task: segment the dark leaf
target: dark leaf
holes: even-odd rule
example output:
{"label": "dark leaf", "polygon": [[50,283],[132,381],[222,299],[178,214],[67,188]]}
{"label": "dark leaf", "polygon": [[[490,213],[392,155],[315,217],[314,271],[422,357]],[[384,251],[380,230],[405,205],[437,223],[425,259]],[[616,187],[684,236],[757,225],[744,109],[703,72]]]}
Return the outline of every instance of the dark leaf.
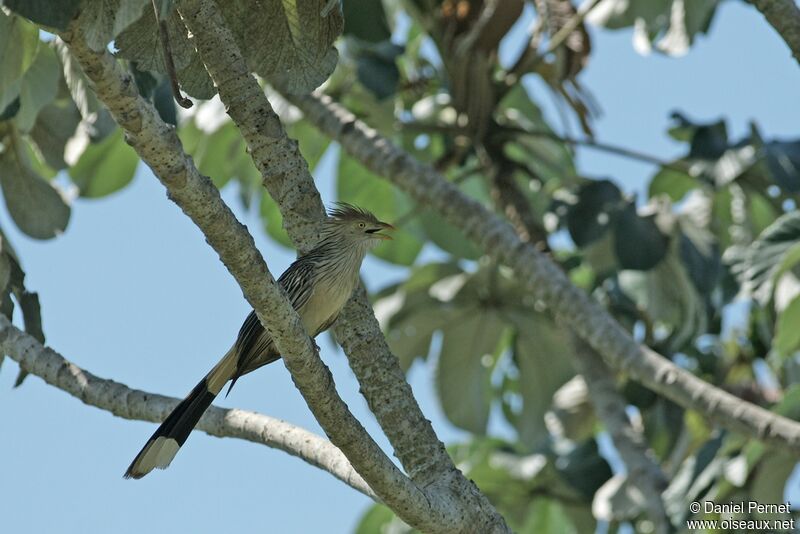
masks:
{"label": "dark leaf", "polygon": [[10,9],[20,15],[25,17],[38,24],[64,30],[77,13],[82,0],[4,0],[3,4]]}
{"label": "dark leaf", "polygon": [[781,188],[790,193],[797,193],[800,189],[800,141],[785,142],[777,141],[773,141],[763,145],[763,152],[766,164],[772,178]]}
{"label": "dark leaf", "polygon": [[20,108],[20,99],[18,95],[14,100],[10,102],[0,114],[0,121],[4,121],[13,118],[18,112]]}
{"label": "dark leaf", "polygon": [[39,239],[49,239],[61,233],[66,227],[70,214],[70,209],[58,191],[33,171],[18,150],[7,150],[0,158],[0,181],[7,207],[12,218],[20,229],[29,236]]}
{"label": "dark leaf", "polygon": [[364,41],[375,43],[388,40],[391,34],[382,2],[371,0],[343,0],[342,5],[344,20],[344,35],[353,36]]}
{"label": "dark leaf", "polygon": [[7,15],[0,9],[0,59],[0,108],[5,109],[19,94],[21,78],[34,61],[37,50],[40,45],[38,28],[34,25],[19,17],[13,15]]}
{"label": "dark leaf", "polygon": [[80,29],[89,47],[95,51],[102,51],[118,35],[126,28],[140,18],[145,8],[152,11],[152,6],[150,0],[93,0],[85,3],[80,16]]}
{"label": "dark leaf", "polygon": [[651,269],[663,259],[668,249],[668,237],[662,234],[655,222],[655,215],[641,216],[637,214],[635,204],[631,202],[617,214],[613,224],[614,236],[614,249],[620,265],[623,269],[646,270]]}
{"label": "dark leaf", "polygon": [[394,44],[388,40],[359,50],[356,58],[357,66],[357,75],[360,82],[380,100],[387,98],[395,93],[400,75],[395,60],[403,51],[403,47]]}
{"label": "dark leaf", "polygon": [[308,93],[320,85],[333,71],[337,64],[338,54],[332,43],[340,36],[344,23],[339,3],[326,0],[300,0],[293,2],[242,0],[230,0],[219,4],[228,24],[236,35],[240,47],[253,70],[268,80],[279,83],[290,92],[299,94]]}
{"label": "dark leaf", "polygon": [[577,194],[578,202],[569,207],[566,216],[566,224],[572,238],[577,246],[583,247],[600,238],[611,225],[612,219],[622,200],[622,196],[618,187],[609,180],[590,181],[581,187]]}

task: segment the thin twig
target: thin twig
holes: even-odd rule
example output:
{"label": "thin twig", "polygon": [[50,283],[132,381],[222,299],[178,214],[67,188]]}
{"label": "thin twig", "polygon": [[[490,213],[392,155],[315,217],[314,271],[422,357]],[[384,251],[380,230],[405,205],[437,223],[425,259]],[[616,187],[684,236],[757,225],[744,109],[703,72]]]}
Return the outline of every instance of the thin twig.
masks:
{"label": "thin twig", "polygon": [[183,96],[181,92],[174,63],[171,49],[166,21],[161,18],[156,0],[152,0],[152,4],[157,23],[159,30],[159,40],[161,44],[165,64],[168,76],[170,80],[173,94],[175,101],[182,107],[186,109],[192,108],[193,104],[191,100]]}

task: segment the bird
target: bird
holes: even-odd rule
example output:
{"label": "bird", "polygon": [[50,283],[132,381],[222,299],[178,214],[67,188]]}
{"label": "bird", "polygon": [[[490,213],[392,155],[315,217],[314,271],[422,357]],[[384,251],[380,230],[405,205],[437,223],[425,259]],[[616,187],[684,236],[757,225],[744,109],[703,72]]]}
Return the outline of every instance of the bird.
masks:
{"label": "bird", "polygon": [[[385,240],[392,240],[391,236],[380,232],[396,229],[391,224],[381,221],[367,210],[345,203],[338,203],[328,213],[322,224],[318,241],[310,251],[299,256],[279,278],[278,282],[286,292],[292,305],[299,315],[307,333],[314,338],[333,324],[359,282],[359,269],[367,252]],[[255,312],[251,311],[242,325],[235,342],[222,358],[172,411],[154,433],[134,459],[124,474],[124,478],[140,479],[155,468],[166,469],[204,413],[226,384],[230,382],[227,394],[240,377],[279,359],[280,355],[269,334],[263,327]]]}

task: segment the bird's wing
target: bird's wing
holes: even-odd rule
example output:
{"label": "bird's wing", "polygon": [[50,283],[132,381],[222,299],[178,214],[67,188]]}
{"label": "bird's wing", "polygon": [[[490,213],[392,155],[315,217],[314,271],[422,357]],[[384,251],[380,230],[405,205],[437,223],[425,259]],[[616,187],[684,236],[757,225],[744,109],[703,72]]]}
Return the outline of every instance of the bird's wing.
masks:
{"label": "bird's wing", "polygon": [[316,264],[311,261],[297,260],[279,277],[278,282],[285,290],[294,309],[300,311],[313,295]]}
{"label": "bird's wing", "polygon": [[[254,311],[251,311],[245,320],[239,332],[236,344],[238,356],[236,372],[228,392],[238,378],[243,375],[271,362],[275,361],[279,358],[271,338],[261,324]],[[314,263],[307,261],[295,261],[281,276],[278,281],[287,293],[291,303],[295,310],[300,310],[309,300],[313,294],[314,284]]]}

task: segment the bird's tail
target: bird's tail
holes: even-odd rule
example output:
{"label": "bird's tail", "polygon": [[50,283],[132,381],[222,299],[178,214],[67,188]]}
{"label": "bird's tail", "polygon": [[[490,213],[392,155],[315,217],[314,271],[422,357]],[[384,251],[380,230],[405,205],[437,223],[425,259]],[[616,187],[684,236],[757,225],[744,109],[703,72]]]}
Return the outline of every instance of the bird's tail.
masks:
{"label": "bird's tail", "polygon": [[234,376],[236,371],[237,357],[236,351],[232,347],[220,361],[194,388],[184,400],[180,402],[154,433],[133,461],[125,473],[124,478],[140,479],[155,468],[164,469],[168,466],[186,440],[192,430],[228,380]]}

